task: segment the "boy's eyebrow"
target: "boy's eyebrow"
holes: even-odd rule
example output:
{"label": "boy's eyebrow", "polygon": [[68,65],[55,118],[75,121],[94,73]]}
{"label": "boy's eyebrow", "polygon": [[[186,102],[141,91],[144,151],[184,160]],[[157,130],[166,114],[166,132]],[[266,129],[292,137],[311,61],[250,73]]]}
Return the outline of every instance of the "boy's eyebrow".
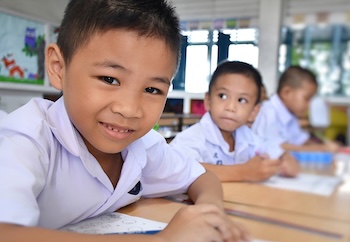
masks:
{"label": "boy's eyebrow", "polygon": [[[240,95],[251,97],[255,95],[250,94],[252,93],[244,92],[240,92],[239,95]],[[224,87],[220,87],[215,90],[219,91],[227,91],[228,89]]]}
{"label": "boy's eyebrow", "polygon": [[[126,71],[128,71],[127,69],[120,65],[114,62],[110,61],[104,61],[100,62],[96,62],[92,64],[95,66],[100,67],[108,67],[116,69],[122,69]],[[169,86],[171,85],[171,80],[169,78],[165,77],[153,77],[150,79],[152,79],[158,82],[163,83]]]}

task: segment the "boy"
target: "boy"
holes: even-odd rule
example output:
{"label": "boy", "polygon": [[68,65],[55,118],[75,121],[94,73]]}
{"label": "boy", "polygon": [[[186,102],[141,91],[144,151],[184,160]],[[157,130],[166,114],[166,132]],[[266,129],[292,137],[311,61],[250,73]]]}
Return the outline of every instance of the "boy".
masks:
{"label": "boy", "polygon": [[262,82],[260,94],[260,100],[258,104],[256,105],[257,107],[256,106],[257,110],[253,113],[255,114],[250,115],[250,116],[247,121],[246,125],[251,128],[252,125],[254,121],[256,116],[258,113],[260,109],[260,106],[262,102],[268,99],[267,93],[266,90],[265,86]]}
{"label": "boy", "polygon": [[[0,121],[0,232],[2,241],[194,241],[236,241],[248,238],[245,230],[234,224],[223,212],[221,184],[217,178],[177,150],[167,145],[163,137],[152,130],[163,110],[168,90],[179,60],[180,37],[177,17],[171,7],[166,2],[157,0],[140,1],[132,0],[71,0],[67,6],[56,45],[51,43],[46,50],[46,69],[52,85],[63,92],[63,96],[55,103],[42,99],[34,99]],[[155,235],[114,235],[106,236],[77,234],[55,230],[65,225],[78,222],[91,217],[114,211],[137,200],[142,196],[162,196],[187,192],[195,204],[180,211],[163,231]]]}
{"label": "boy", "polygon": [[338,144],[331,142],[323,144],[319,144],[315,142],[310,138],[310,134],[302,129],[299,124],[298,118],[305,116],[309,108],[309,104],[312,97],[316,94],[318,86],[315,75],[308,69],[297,66],[291,66],[280,76],[277,92],[268,100],[263,103],[257,116],[252,126],[254,132],[268,140],[272,139],[278,139],[284,149],[292,151],[327,151],[336,152],[339,148]]}
{"label": "boy", "polygon": [[[209,89],[205,96],[204,103],[207,111],[201,119],[199,123],[195,124],[178,134],[170,144],[175,147],[178,147],[186,152],[195,154],[197,157],[197,161],[201,162],[206,169],[215,173],[222,182],[237,181],[262,181],[281,171],[284,175],[295,176],[298,171],[295,160],[278,146],[272,143],[266,144],[247,127],[246,124],[249,118],[255,115],[259,108],[261,83],[261,78],[260,74],[254,67],[247,63],[235,61],[231,62],[227,61],[220,64],[214,72],[209,84]],[[281,166],[283,163],[290,164]],[[283,166],[284,170],[280,171]]]}

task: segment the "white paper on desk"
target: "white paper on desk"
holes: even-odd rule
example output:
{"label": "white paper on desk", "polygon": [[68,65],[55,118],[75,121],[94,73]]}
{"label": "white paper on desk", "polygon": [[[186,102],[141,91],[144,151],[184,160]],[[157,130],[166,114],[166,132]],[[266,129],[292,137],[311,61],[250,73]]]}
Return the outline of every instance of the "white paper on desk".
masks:
{"label": "white paper on desk", "polygon": [[289,178],[278,176],[272,176],[269,180],[262,183],[263,184],[271,187],[297,191],[316,194],[319,195],[326,196],[330,196],[335,189],[337,185],[341,182],[341,178],[337,177],[328,176],[324,176],[312,174],[300,173],[297,177],[293,178]]}
{"label": "white paper on desk", "polygon": [[128,215],[116,212],[107,214],[97,217],[88,219],[72,225],[66,226],[60,229],[62,230],[90,234],[102,234],[115,233],[136,232],[154,230],[161,230],[165,228],[167,224],[165,223],[133,216]]}

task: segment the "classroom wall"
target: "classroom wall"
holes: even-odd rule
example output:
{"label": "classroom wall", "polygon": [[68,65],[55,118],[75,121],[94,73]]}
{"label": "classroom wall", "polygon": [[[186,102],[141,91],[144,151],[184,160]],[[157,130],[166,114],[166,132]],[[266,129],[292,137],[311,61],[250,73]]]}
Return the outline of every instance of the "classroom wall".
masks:
{"label": "classroom wall", "polygon": [[[275,90],[277,77],[277,65],[279,36],[280,26],[287,25],[302,25],[318,23],[324,24],[335,23],[345,23],[350,24],[350,7],[349,0],[168,0],[175,5],[181,21],[199,21],[203,20],[214,21],[220,19],[236,18],[238,26],[247,27],[259,27],[259,68],[266,83],[269,95]],[[29,17],[41,21],[48,24],[59,24],[64,12],[68,0],[33,0],[29,1],[17,0],[0,0],[0,11],[4,11],[25,17]],[[8,93],[12,91],[12,88],[0,86],[1,93]],[[49,88],[48,92],[54,91]],[[38,91],[30,88],[31,91]]]}

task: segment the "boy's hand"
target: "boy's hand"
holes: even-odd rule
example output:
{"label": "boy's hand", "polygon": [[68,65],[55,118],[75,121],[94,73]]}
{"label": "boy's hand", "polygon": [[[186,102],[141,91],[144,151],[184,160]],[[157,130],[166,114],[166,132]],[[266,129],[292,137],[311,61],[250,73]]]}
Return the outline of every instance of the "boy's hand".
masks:
{"label": "boy's hand", "polygon": [[257,155],[241,166],[245,166],[245,180],[250,181],[261,181],[265,180],[278,173],[279,170],[281,165],[281,161],[279,160],[274,160],[270,159],[266,156]]}
{"label": "boy's hand", "polygon": [[324,144],[325,148],[325,152],[326,151],[334,153],[339,152],[339,151],[341,147],[342,146],[338,143],[333,141],[327,140],[327,142],[326,140]]}
{"label": "boy's hand", "polygon": [[296,159],[288,152],[286,152],[282,155],[281,159],[282,161],[279,174],[282,176],[289,177],[295,177],[300,171],[300,166]]}
{"label": "boy's hand", "polygon": [[180,209],[173,218],[165,229],[156,235],[162,237],[163,241],[174,242],[182,241],[201,242],[210,242],[214,241],[221,242],[250,241],[247,230],[242,226],[235,223],[219,208],[214,205],[204,204],[200,204],[196,205],[193,205]]}

